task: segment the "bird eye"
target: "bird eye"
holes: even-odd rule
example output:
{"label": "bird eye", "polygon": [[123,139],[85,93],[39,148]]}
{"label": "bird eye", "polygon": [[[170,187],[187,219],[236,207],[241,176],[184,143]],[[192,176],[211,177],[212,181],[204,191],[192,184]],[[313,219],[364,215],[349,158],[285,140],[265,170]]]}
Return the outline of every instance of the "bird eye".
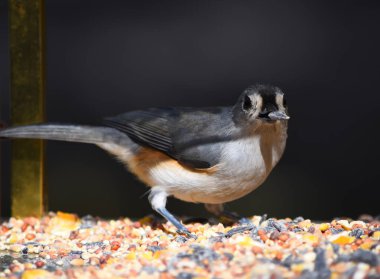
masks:
{"label": "bird eye", "polygon": [[249,96],[245,95],[243,106],[243,109],[247,111],[248,110],[252,107],[252,102]]}

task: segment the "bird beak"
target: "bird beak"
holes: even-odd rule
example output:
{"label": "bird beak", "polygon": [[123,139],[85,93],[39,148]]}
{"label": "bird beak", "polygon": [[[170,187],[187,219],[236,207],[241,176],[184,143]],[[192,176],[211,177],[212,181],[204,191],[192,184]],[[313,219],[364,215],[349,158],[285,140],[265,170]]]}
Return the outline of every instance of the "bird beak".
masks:
{"label": "bird beak", "polygon": [[290,118],[285,112],[277,111],[276,111],[269,113],[268,116],[271,120],[286,120]]}

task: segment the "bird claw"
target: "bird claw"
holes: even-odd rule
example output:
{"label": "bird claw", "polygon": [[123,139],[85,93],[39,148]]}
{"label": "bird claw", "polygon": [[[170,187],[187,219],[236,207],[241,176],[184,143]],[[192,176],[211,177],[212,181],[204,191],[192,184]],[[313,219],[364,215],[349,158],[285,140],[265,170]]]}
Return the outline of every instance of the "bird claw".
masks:
{"label": "bird claw", "polygon": [[186,237],[195,239],[196,241],[197,237],[197,236],[186,229],[178,229],[177,232],[179,234],[185,235]]}

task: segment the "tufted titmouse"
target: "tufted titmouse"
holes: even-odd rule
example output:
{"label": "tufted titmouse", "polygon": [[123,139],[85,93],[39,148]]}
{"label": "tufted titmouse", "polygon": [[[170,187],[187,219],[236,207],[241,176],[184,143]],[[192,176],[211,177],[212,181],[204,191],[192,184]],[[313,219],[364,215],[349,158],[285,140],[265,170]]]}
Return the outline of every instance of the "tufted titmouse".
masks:
{"label": "tufted titmouse", "polygon": [[129,112],[113,117],[104,119],[106,126],[95,127],[78,125],[40,124],[9,128],[0,131],[0,138],[33,138],[79,142],[95,144],[116,156],[133,173],[142,181],[151,187],[149,198],[152,208],[173,224],[180,232],[191,235],[185,226],[166,209],[167,196],[172,196],[185,201],[205,204],[207,210],[217,215],[223,214],[223,203],[229,202],[244,196],[254,190],[263,183],[284,152],[287,135],[287,107],[283,92],[276,86],[257,84],[247,88],[240,96],[234,106],[228,107],[192,108],[181,107],[177,108],[154,108]]}

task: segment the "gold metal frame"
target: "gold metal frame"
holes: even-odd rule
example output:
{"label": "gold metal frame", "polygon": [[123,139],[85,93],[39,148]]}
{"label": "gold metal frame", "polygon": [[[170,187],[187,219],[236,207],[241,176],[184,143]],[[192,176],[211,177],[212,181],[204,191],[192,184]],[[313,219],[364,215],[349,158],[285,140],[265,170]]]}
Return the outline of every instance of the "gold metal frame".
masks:
{"label": "gold metal frame", "polygon": [[[11,89],[11,119],[12,125],[22,125],[41,122],[45,121],[45,88],[44,55],[44,0],[9,0],[10,32]],[[12,142],[11,183],[11,214],[18,217],[29,216],[41,216],[46,208],[46,194],[44,184],[44,143],[40,140],[16,140]]]}

